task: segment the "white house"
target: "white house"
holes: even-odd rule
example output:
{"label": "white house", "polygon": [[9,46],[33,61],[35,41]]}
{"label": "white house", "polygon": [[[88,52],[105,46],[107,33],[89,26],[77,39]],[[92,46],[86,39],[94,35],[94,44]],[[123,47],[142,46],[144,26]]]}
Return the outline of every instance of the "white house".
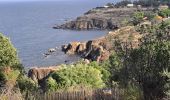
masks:
{"label": "white house", "polygon": [[105,5],[104,8],[109,8],[109,6]]}
{"label": "white house", "polygon": [[134,4],[127,4],[127,7],[130,8],[134,7]]}

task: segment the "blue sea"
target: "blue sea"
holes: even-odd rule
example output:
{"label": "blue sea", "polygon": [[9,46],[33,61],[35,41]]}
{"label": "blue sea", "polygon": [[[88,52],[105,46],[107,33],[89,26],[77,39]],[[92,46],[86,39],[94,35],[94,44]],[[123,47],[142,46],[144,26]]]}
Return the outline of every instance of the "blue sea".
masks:
{"label": "blue sea", "polygon": [[57,65],[65,62],[66,60],[71,61],[75,61],[79,59],[79,57],[77,56],[73,56],[65,55],[61,50],[57,50],[54,54],[48,57],[44,57],[43,54],[48,51],[49,48],[54,48],[56,47],[60,49],[61,45],[66,44],[72,41],[85,41],[97,38],[102,36],[106,34],[108,32],[106,31],[75,31],[71,30],[53,29],[52,27],[56,24],[61,24],[65,22],[67,20],[72,20],[86,12],[92,8],[99,6],[101,6],[109,2],[117,2],[114,0],[58,0],[56,1],[43,1],[11,2],[0,2],[0,32],[1,32],[8,37],[9,37],[12,42],[17,49],[18,50],[18,54],[22,64],[27,68],[29,67],[40,66],[38,67]]}

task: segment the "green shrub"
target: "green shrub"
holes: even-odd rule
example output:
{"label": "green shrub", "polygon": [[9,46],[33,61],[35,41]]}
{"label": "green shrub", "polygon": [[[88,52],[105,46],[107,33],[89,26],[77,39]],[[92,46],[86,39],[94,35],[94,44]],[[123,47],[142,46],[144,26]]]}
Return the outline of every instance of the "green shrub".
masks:
{"label": "green shrub", "polygon": [[139,87],[135,86],[127,85],[129,86],[125,88],[124,97],[123,99],[126,100],[141,100],[142,98],[142,92]]}
{"label": "green shrub", "polygon": [[26,76],[23,76],[19,78],[17,82],[18,82],[18,85],[21,91],[23,92],[32,91],[36,91],[38,87],[38,84],[37,84],[31,79]]}
{"label": "green shrub", "polygon": [[3,85],[15,85],[16,83],[16,81],[18,77],[22,72],[23,75],[23,67],[20,63],[19,59],[18,58],[17,51],[14,47],[10,41],[7,37],[3,36],[4,35],[0,33],[0,71],[2,78],[0,80],[1,87]]}
{"label": "green shrub", "polygon": [[1,69],[3,67],[11,67],[19,64],[19,61],[16,49],[15,49],[8,38],[4,36],[0,33],[0,65]]}
{"label": "green shrub", "polygon": [[106,67],[108,66],[102,66],[98,63],[96,62],[92,62],[89,64],[87,65],[97,69],[101,72],[102,76],[102,80],[103,80],[105,84],[109,84],[108,83],[110,79],[109,79],[111,75],[111,73],[110,73],[108,68]]}
{"label": "green shrub", "polygon": [[159,17],[160,16],[165,18],[170,16],[170,9],[165,9],[158,12]]}
{"label": "green shrub", "polygon": [[55,80],[51,77],[49,77],[46,81],[46,91],[53,91],[57,90],[57,85],[56,80]]}
{"label": "green shrub", "polygon": [[132,23],[135,25],[137,25],[143,21],[144,16],[144,12],[135,12],[132,17],[133,19],[132,18]]}
{"label": "green shrub", "polygon": [[[70,87],[75,86],[81,85],[88,86],[92,88],[101,88],[105,86],[105,85],[102,79],[102,75],[100,71],[98,69],[94,68],[91,66],[81,64],[77,64],[75,65],[70,65],[65,68],[64,68],[61,70],[56,72],[51,75],[54,80],[55,80],[57,85],[57,89],[66,89]],[[52,82],[48,82],[46,83],[50,83],[49,86],[50,86],[51,83],[54,84],[54,81],[50,79],[51,81]]]}

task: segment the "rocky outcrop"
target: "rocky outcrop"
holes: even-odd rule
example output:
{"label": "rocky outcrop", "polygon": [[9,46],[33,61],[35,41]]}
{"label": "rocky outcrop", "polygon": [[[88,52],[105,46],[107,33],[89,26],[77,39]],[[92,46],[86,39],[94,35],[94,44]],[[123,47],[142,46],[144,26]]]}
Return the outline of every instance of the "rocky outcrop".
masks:
{"label": "rocky outcrop", "polygon": [[48,67],[42,68],[44,67],[40,68],[33,68],[28,71],[28,77],[29,77],[35,82],[41,84],[43,80],[44,81],[49,75],[49,74],[55,71],[59,70],[60,66],[52,66],[54,67],[50,66],[52,67]]}
{"label": "rocky outcrop", "polygon": [[118,25],[114,24],[113,20],[109,19],[102,18],[98,17],[94,17],[90,18],[85,16],[81,17],[80,17],[75,20],[76,21],[71,21],[66,23],[62,25],[53,27],[53,28],[58,29],[70,29],[79,30],[83,30],[98,29],[102,29],[100,30],[109,29],[114,29],[118,27]]}
{"label": "rocky outcrop", "polygon": [[[98,29],[102,30],[106,29],[113,30],[111,29],[116,29],[121,26],[122,26],[124,20],[126,20],[128,21],[134,12],[138,10],[137,8],[99,8],[101,9],[96,8],[94,9],[93,9],[87,12],[82,16],[81,16],[76,19],[72,21],[66,22],[65,24],[59,25],[54,26],[53,28],[58,29],[65,29],[82,30]],[[144,11],[148,11],[147,9],[143,9]]]}
{"label": "rocky outcrop", "polygon": [[91,61],[97,61],[99,62],[104,61],[108,59],[110,55],[112,50],[115,49],[116,49],[114,43],[115,41],[119,41],[121,44],[122,48],[126,45],[130,47],[136,48],[138,46],[139,42],[139,39],[143,36],[137,32],[133,26],[127,26],[114,31],[109,32],[106,36],[93,40],[92,40],[85,42],[82,43],[78,42],[72,42],[67,45],[63,45],[62,48],[63,51],[67,54],[77,54],[81,56],[83,58],[87,59]]}
{"label": "rocky outcrop", "polygon": [[107,60],[103,58],[107,58],[110,56],[104,57],[106,53],[107,52],[108,54],[107,50],[102,47],[104,46],[100,45],[100,41],[96,41],[92,40],[94,41],[90,41],[83,43],[77,42],[69,43],[68,45],[64,45],[62,48],[63,51],[67,54],[77,54],[84,58],[88,59],[92,61],[101,61],[101,57],[102,59],[103,60]]}
{"label": "rocky outcrop", "polygon": [[[79,42],[72,42],[67,45],[68,46],[64,45],[62,46],[62,50],[65,51],[65,53],[70,54],[75,54],[75,52],[80,44],[82,43]],[[66,51],[67,51],[68,52],[66,52]]]}

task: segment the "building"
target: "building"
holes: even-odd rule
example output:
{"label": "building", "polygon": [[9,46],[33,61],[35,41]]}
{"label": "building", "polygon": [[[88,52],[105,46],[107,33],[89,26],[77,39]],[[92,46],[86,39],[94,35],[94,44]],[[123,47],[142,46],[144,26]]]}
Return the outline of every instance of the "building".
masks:
{"label": "building", "polygon": [[128,9],[129,8],[133,8],[134,6],[134,4],[127,4]]}

